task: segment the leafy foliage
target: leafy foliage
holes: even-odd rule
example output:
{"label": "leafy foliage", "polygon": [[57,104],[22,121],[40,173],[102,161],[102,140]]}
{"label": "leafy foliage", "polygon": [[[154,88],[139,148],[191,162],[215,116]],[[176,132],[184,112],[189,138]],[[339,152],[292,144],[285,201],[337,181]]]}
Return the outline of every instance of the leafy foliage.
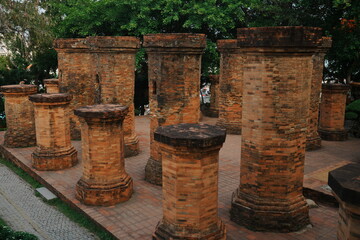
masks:
{"label": "leafy foliage", "polygon": [[7,240],[38,240],[38,239],[35,235],[28,233],[19,231],[15,231],[10,228],[11,227],[5,226],[0,226],[0,239]]}

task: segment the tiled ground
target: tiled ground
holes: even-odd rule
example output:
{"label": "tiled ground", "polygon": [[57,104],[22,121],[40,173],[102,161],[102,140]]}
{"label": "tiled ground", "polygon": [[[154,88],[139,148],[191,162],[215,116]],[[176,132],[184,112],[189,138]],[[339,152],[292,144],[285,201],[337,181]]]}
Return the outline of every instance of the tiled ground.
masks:
{"label": "tiled ground", "polygon": [[[149,156],[149,119],[145,117],[136,117],[136,123],[137,131],[140,141],[141,150],[140,155],[126,159],[126,170],[134,178],[134,194],[129,201],[110,207],[93,207],[85,206],[75,199],[74,187],[81,174],[81,163],[70,169],[61,171],[41,172],[32,169],[30,157],[34,148],[12,149],[0,148],[7,158],[11,159],[64,199],[88,215],[118,238],[122,240],[131,239],[150,239],[153,231],[162,214],[161,205],[161,187],[155,186],[144,181],[144,168]],[[253,232],[230,221],[229,216],[230,201],[232,192],[237,188],[239,181],[240,141],[242,136],[228,135],[220,154],[219,201],[219,214],[225,223],[228,233],[228,239],[246,239],[251,240],[272,239],[276,240],[289,239],[297,239],[302,240],[311,239],[336,240],[337,209],[329,207],[321,206],[310,210],[312,226],[300,232],[286,234]],[[352,138],[345,142],[323,142],[323,149],[306,153],[305,179],[304,186],[320,190],[329,195],[328,191],[324,189],[326,172],[335,166],[339,166],[348,162],[360,160],[360,139]],[[203,122],[214,123],[216,119],[204,118]],[[74,146],[78,149],[80,157],[80,142],[74,141]],[[0,137],[3,138],[3,133]]]}

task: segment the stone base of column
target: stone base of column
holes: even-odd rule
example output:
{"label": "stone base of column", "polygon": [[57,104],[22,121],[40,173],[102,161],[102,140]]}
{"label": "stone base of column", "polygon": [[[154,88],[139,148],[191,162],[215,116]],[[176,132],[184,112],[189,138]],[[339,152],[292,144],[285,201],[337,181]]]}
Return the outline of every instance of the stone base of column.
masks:
{"label": "stone base of column", "polygon": [[133,182],[131,177],[129,175],[119,183],[115,183],[106,185],[102,184],[94,184],[88,183],[81,179],[78,182],[76,186],[76,198],[84,204],[88,205],[99,206],[110,206],[122,202],[129,200],[132,195],[133,191]]}
{"label": "stone base of column", "polygon": [[237,124],[227,123],[220,121],[219,120],[216,124],[216,125],[226,129],[228,135],[229,134],[241,135],[242,130],[241,125],[242,124]]}
{"label": "stone base of column", "polygon": [[303,197],[298,198],[294,201],[290,202],[282,202],[278,201],[274,202],[259,202],[254,199],[250,200],[244,200],[238,197],[238,190],[233,193],[232,203],[230,213],[230,219],[236,223],[244,226],[251,230],[258,231],[283,232],[291,232],[300,230],[310,224],[308,205]]}
{"label": "stone base of column", "polygon": [[59,152],[51,151],[52,152],[44,151],[39,151],[35,150],[31,155],[32,159],[32,166],[36,169],[41,171],[45,171],[60,170],[72,167],[78,163],[77,152],[75,148],[71,147],[70,149],[63,151],[57,151]]}
{"label": "stone base of column", "polygon": [[124,156],[127,157],[135,156],[139,154],[139,141],[137,136],[136,135],[130,138],[124,138]]}
{"label": "stone base of column", "polygon": [[214,227],[214,229],[210,232],[203,233],[199,232],[187,232],[183,231],[183,229],[178,231],[173,227],[169,226],[169,225],[162,222],[159,222],[152,237],[153,240],[168,240],[172,239],[177,240],[177,239],[198,240],[217,240],[226,239],[226,231],[224,223],[220,220],[219,219],[218,225]]}
{"label": "stone base of column", "polygon": [[4,145],[5,147],[14,148],[20,148],[27,147],[36,146],[36,137],[35,132],[32,133],[28,131],[28,132],[13,134],[6,131],[4,138]]}
{"label": "stone base of column", "polygon": [[161,186],[162,184],[162,164],[160,161],[154,160],[154,159],[150,157],[145,167],[145,180],[150,183]]}
{"label": "stone base of column", "polygon": [[319,137],[315,137],[317,138],[307,138],[306,143],[306,151],[310,151],[320,149],[321,147],[321,138]]}
{"label": "stone base of column", "polygon": [[333,131],[329,130],[319,129],[318,132],[321,138],[321,139],[329,141],[344,141],[348,139],[348,131],[344,129],[345,130],[337,131]]}

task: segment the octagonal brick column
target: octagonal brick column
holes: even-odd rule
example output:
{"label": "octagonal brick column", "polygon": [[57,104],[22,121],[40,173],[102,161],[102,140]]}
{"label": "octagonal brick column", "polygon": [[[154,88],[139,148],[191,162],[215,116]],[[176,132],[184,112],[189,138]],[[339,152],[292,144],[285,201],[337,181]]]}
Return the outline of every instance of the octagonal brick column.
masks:
{"label": "octagonal brick column", "polygon": [[133,192],[133,183],[132,178],[125,172],[123,133],[123,121],[129,109],[125,106],[110,104],[103,104],[101,105],[85,106],[75,110],[75,114],[81,118],[82,150],[83,172],[82,176],[76,186],[76,198],[85,204],[90,205],[107,206],[126,201],[130,198]]}
{"label": "octagonal brick column", "polygon": [[70,137],[69,104],[72,98],[70,94],[53,93],[55,94],[38,94],[29,96],[30,101],[34,104],[35,117],[36,135],[37,147],[31,156],[32,158],[32,164],[35,169],[40,170],[58,170],[73,167],[78,161],[77,156],[77,152],[71,143]]}
{"label": "octagonal brick column", "polygon": [[322,84],[322,93],[320,109],[319,134],[323,140],[334,141],[345,141],[348,137],[348,133],[344,126],[345,117],[346,99],[347,93],[349,90],[349,86],[342,84]]}
{"label": "octagonal brick column", "polygon": [[36,135],[35,131],[34,110],[33,106],[29,100],[28,96],[37,93],[37,85],[30,85],[20,84],[18,85],[9,85],[1,86],[1,91],[5,98],[5,112],[6,116],[7,128],[4,138],[4,146],[9,147],[27,147],[36,145]]}
{"label": "octagonal brick column", "polygon": [[150,157],[145,168],[145,180],[154,184],[161,185],[162,181],[162,177],[161,154],[155,141],[154,143],[153,133],[157,127],[181,123],[198,123],[200,116],[200,101],[199,97],[201,66],[201,57],[206,45],[206,38],[204,34],[199,34],[176,33],[172,34],[150,34],[144,36],[144,46],[148,55],[149,103],[150,101]]}
{"label": "octagonal brick column", "polygon": [[299,230],[309,224],[308,206],[302,193],[304,172],[306,132],[308,121],[310,86],[311,73],[313,68],[312,59],[321,41],[321,29],[308,27],[266,27],[262,28],[238,28],[238,43],[246,57],[243,76],[242,129],[240,180],[240,185],[238,189],[233,195],[231,211],[231,219],[237,223],[258,231],[269,231],[286,232]]}
{"label": "octagonal brick column", "polygon": [[219,127],[203,124],[179,124],[175,125],[159,127],[155,132],[155,141],[158,141],[160,151],[162,152],[163,175],[163,217],[157,227],[152,239],[226,239],[226,231],[223,223],[218,216],[218,173],[219,151],[225,139],[226,134],[224,130]]}
{"label": "octagonal brick column", "polygon": [[242,105],[243,83],[243,73],[244,57],[240,49],[237,45],[237,39],[228,39],[226,40],[218,40],[217,43],[218,50],[220,53],[220,68],[219,91],[220,91],[219,98],[219,117],[217,125],[226,128],[228,134],[241,134],[242,124],[241,125],[242,113]]}
{"label": "octagonal brick column", "polygon": [[92,55],[93,67],[96,71],[100,85],[100,92],[101,104],[119,104],[124,106],[128,106],[129,110],[124,120],[123,124],[125,151],[125,158],[139,154],[139,141],[135,129],[134,97],[135,75],[135,55],[140,46],[140,41],[138,38],[129,36],[117,36],[113,37],[105,36],[99,36],[95,37],[87,37],[87,43],[90,47],[90,51]]}
{"label": "octagonal brick column", "polygon": [[59,84],[59,79],[45,79],[43,80],[44,84],[44,85],[46,89],[46,93],[60,93]]}
{"label": "octagonal brick column", "polygon": [[322,42],[318,49],[317,53],[313,55],[313,66],[311,82],[310,99],[309,117],[309,121],[307,131],[306,150],[315,150],[321,148],[321,140],[320,136],[318,132],[319,114],[320,95],[322,82],[323,78],[324,58],[327,51],[331,46],[332,42],[331,38],[327,37],[323,37]]}

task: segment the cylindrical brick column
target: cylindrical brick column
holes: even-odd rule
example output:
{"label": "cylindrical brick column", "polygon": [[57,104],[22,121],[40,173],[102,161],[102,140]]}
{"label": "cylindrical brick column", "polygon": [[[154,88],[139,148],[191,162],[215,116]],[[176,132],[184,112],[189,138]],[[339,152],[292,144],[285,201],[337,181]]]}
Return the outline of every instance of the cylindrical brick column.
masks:
{"label": "cylindrical brick column", "polygon": [[59,81],[60,92],[69,93],[73,96],[73,98],[70,104],[70,121],[71,139],[81,139],[81,129],[79,119],[73,114],[73,110],[82,106],[101,103],[100,90],[100,77],[96,72],[87,41],[85,38],[78,38],[76,39],[56,39],[54,42],[54,47],[58,54],[58,59]]}
{"label": "cylindrical brick column", "polygon": [[139,154],[139,149],[138,138],[135,131],[134,95],[135,77],[135,55],[140,46],[140,41],[138,38],[129,36],[122,36],[110,37],[107,36],[103,37],[88,37],[87,42],[90,48],[94,64],[93,68],[95,68],[100,84],[100,88],[101,104],[118,104],[129,107],[129,111],[124,120],[123,124],[125,151],[125,158]]}
{"label": "cylindrical brick column", "polygon": [[224,225],[218,216],[218,171],[219,151],[225,139],[226,134],[224,130],[219,127],[203,124],[180,124],[168,126],[159,127],[154,134],[155,140],[159,142],[159,148],[162,153],[163,175],[163,217],[156,229],[152,239],[226,239],[226,231]]}
{"label": "cylindrical brick column", "polygon": [[220,52],[220,72],[219,87],[220,91],[219,98],[219,117],[217,125],[226,128],[227,132],[231,134],[241,134],[242,105],[243,83],[243,71],[244,57],[237,45],[237,39],[229,39],[225,40],[217,40],[218,51]]}
{"label": "cylindrical brick column", "polygon": [[33,106],[29,100],[28,96],[37,93],[37,85],[30,85],[20,84],[18,85],[9,85],[1,86],[1,91],[5,98],[5,110],[7,126],[7,130],[4,137],[4,146],[9,147],[27,147],[36,145],[36,138],[34,116],[34,111]]}
{"label": "cylindrical brick column", "polygon": [[69,94],[54,93],[52,94],[38,94],[29,96],[30,101],[34,104],[35,119],[36,133],[37,147],[32,154],[32,164],[35,169],[40,170],[58,170],[68,168],[74,166],[78,161],[77,156],[77,152],[71,143],[70,137],[69,104],[72,98]]}
{"label": "cylindrical brick column", "polygon": [[342,240],[360,240],[360,163],[352,163],[339,168],[329,172],[328,184],[332,189],[333,193],[335,197],[339,203],[339,217],[337,233],[337,239]]}
{"label": "cylindrical brick column", "polygon": [[75,110],[75,114],[81,118],[82,126],[81,125],[82,143],[83,174],[76,186],[76,198],[85,204],[90,205],[96,205],[107,206],[126,201],[131,197],[133,190],[133,183],[132,179],[125,171],[124,155],[123,134],[122,124],[129,108],[119,105],[109,104],[101,105],[85,106]]}
{"label": "cylindrical brick column", "polygon": [[60,93],[59,84],[59,79],[44,79],[43,81],[46,89],[46,93]]}
{"label": "cylindrical brick column", "polygon": [[344,127],[345,116],[346,100],[347,93],[349,90],[349,86],[342,84],[322,84],[322,94],[321,98],[320,111],[319,132],[320,136],[323,140],[334,141],[342,141],[346,140],[348,135],[347,131]]}
{"label": "cylindrical brick column", "polygon": [[304,227],[309,223],[308,207],[302,194],[304,170],[306,131],[308,120],[311,72],[313,68],[312,63],[312,56],[317,49],[321,38],[321,29],[308,27],[266,27],[262,28],[238,28],[238,43],[246,57],[243,76],[242,129],[240,180],[240,186],[233,196],[231,211],[231,219],[237,223],[252,229],[262,231],[275,231],[282,232],[295,231]]}
{"label": "cylindrical brick column", "polygon": [[331,46],[332,42],[331,38],[327,37],[323,37],[321,44],[318,49],[317,53],[313,55],[313,67],[311,80],[310,101],[309,116],[307,132],[306,150],[315,150],[321,148],[321,139],[318,132],[319,113],[320,95],[323,76],[324,58],[327,51]]}
{"label": "cylindrical brick column", "polygon": [[181,123],[198,123],[200,115],[200,101],[199,97],[201,66],[201,56],[206,45],[206,39],[204,34],[150,34],[144,36],[144,46],[148,55],[149,100],[151,113],[150,116],[150,158],[147,163],[145,170],[145,179],[149,182],[154,184],[161,185],[161,175],[162,170],[161,161],[161,155],[157,146],[153,138],[153,133],[157,127]]}

